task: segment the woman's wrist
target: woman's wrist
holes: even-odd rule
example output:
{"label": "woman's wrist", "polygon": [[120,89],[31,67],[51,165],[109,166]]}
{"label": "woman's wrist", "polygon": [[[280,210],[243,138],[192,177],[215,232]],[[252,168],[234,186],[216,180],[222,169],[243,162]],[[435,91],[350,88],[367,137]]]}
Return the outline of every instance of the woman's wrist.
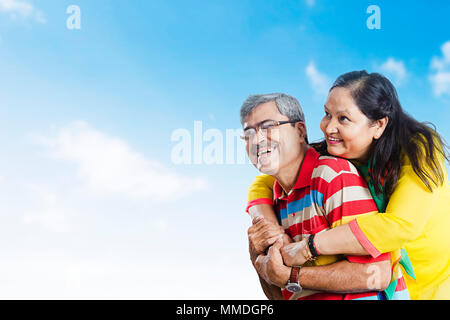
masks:
{"label": "woman's wrist", "polygon": [[329,255],[326,244],[326,232],[324,232],[316,235],[313,242],[314,242],[314,246],[316,250],[319,255]]}
{"label": "woman's wrist", "polygon": [[315,240],[316,234],[312,234],[312,235],[308,237],[308,242],[307,240],[309,251],[313,257],[314,258],[319,256],[320,254],[319,250],[317,250],[317,248],[315,244]]}

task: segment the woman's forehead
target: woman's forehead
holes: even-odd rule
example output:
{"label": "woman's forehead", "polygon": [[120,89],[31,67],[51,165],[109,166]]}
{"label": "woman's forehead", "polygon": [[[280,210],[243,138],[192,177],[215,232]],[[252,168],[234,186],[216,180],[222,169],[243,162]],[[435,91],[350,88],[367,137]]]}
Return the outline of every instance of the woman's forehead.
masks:
{"label": "woman's forehead", "polygon": [[329,111],[336,113],[358,114],[362,113],[353,98],[349,90],[345,88],[334,88],[329,94],[328,98],[325,104],[325,108]]}

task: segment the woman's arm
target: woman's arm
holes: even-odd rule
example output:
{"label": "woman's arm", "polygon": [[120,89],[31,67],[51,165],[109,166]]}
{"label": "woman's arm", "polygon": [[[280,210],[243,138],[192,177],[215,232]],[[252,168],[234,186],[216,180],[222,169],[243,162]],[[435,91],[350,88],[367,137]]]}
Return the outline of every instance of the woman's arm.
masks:
{"label": "woman's arm", "polygon": [[252,206],[248,208],[248,211],[252,219],[253,224],[258,223],[259,219],[264,218],[265,221],[278,225],[279,224],[273,206],[269,204],[258,204]]}
{"label": "woman's arm", "polygon": [[[291,243],[291,239],[279,225],[273,206],[273,187],[275,179],[268,175],[261,175],[256,177],[254,181],[249,188],[247,210],[252,219],[252,227],[249,228],[249,240],[256,247],[258,252],[263,252],[278,239],[278,235],[281,235],[283,239],[283,245]],[[277,230],[277,234],[273,233]],[[266,225],[263,228],[262,225]]]}
{"label": "woman's arm", "polygon": [[[369,255],[369,253],[361,244],[353,233],[350,227],[350,224],[345,224],[332,229],[322,233],[320,233],[315,236],[314,243],[316,247],[318,252],[322,255],[344,254],[355,255]],[[372,217],[376,217],[376,215]]]}
{"label": "woman's arm", "polygon": [[345,254],[364,255],[369,254],[376,257],[382,253],[394,251],[402,247],[409,241],[416,239],[422,232],[433,210],[436,200],[439,195],[440,188],[435,189],[434,192],[430,192],[413,170],[408,163],[403,166],[397,186],[393,193],[387,206],[386,213],[361,217],[349,223],[316,236],[315,243],[320,254]]}

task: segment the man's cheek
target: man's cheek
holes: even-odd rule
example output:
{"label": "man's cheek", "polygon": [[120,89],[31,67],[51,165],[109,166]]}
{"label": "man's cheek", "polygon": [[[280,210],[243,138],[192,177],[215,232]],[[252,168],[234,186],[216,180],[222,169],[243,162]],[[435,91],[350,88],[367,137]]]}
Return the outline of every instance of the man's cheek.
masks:
{"label": "man's cheek", "polygon": [[251,146],[247,145],[246,149],[247,153],[248,156],[252,164],[256,167],[257,165],[257,155],[252,152],[251,150],[252,150]]}

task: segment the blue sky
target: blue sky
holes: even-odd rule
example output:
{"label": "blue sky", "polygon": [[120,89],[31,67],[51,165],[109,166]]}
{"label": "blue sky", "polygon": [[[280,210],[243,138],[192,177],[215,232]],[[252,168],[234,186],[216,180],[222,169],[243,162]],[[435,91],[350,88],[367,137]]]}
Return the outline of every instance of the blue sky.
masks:
{"label": "blue sky", "polygon": [[[62,1],[0,0],[0,142],[4,150],[0,162],[0,239],[5,263],[0,267],[0,298],[263,298],[248,258],[246,232],[250,222],[244,211],[247,187],[257,171],[248,164],[176,165],[170,156],[176,143],[170,139],[175,130],[186,129],[193,135],[194,121],[202,121],[203,131],[214,129],[225,136],[226,129],[239,129],[239,108],[245,98],[252,93],[286,92],[298,98],[304,109],[310,139],[321,139],[320,125],[327,89],[335,78],[345,72],[364,69],[384,73],[394,82],[405,110],[421,121],[432,121],[446,141],[450,141],[450,37],[447,21],[450,5],[449,1],[333,1],[329,0],[267,1]],[[74,4],[81,8],[81,30],[68,30],[66,8]],[[374,4],[381,9],[381,30],[367,29],[367,7]],[[181,263],[183,267],[184,286],[175,292],[166,286],[171,273]]]}

